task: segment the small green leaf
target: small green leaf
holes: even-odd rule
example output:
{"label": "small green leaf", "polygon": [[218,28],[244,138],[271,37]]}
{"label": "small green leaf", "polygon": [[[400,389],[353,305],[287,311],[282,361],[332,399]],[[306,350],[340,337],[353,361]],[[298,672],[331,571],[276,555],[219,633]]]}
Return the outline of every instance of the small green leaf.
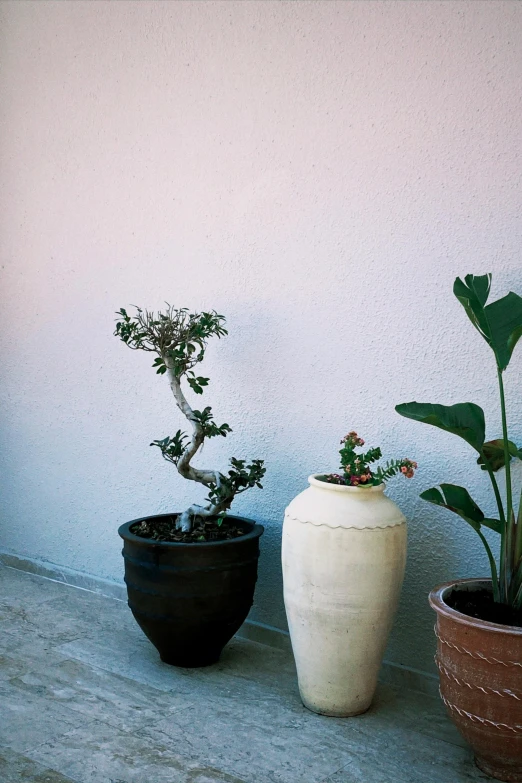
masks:
{"label": "small green leaf", "polygon": [[[505,466],[504,439],[496,439],[484,443],[482,450],[492,470],[496,471]],[[508,441],[508,447],[509,453],[512,457],[521,458],[519,449],[512,441]],[[477,460],[477,464],[481,465],[482,470],[487,470],[481,455]]]}

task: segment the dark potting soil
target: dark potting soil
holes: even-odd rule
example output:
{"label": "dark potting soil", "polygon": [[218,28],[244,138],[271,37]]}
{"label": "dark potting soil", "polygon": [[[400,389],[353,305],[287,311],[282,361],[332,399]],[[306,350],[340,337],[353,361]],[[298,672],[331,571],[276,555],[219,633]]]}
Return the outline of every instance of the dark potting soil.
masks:
{"label": "dark potting soil", "polygon": [[222,521],[216,518],[212,519],[202,519],[188,532],[179,531],[175,527],[177,516],[146,519],[131,526],[130,532],[137,536],[158,541],[185,543],[201,543],[233,539],[245,534],[248,530],[235,520],[225,517]]}
{"label": "dark potting soil", "polygon": [[477,591],[454,590],[445,599],[446,604],[457,611],[468,616],[486,621],[509,626],[518,627],[522,627],[522,610],[516,610],[504,604],[495,603],[491,592],[486,589],[475,590]]}

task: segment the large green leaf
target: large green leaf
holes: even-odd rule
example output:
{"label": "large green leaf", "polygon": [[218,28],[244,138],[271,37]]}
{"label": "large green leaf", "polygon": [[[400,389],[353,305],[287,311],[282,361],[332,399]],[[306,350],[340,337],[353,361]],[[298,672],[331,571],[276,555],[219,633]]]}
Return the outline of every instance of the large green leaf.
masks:
{"label": "large green leaf", "polygon": [[450,406],[427,403],[419,403],[414,401],[397,405],[395,409],[402,416],[418,421],[430,424],[461,437],[480,453],[485,437],[485,422],[483,409],[473,403],[460,403]]}
{"label": "large green leaf", "polygon": [[439,488],[432,488],[421,493],[420,497],[428,502],[441,506],[450,510],[457,514],[467,522],[478,532],[482,524],[500,534],[501,530],[501,524],[499,520],[487,518],[478,506],[473,500],[466,489],[457,485],[442,483]]}
{"label": "large green leaf", "polygon": [[491,330],[491,343],[501,370],[506,369],[508,365],[515,347],[522,334],[522,297],[511,292],[504,297],[488,305],[484,310]]}
{"label": "large green leaf", "polygon": [[[496,439],[483,443],[483,452],[492,470],[496,471],[505,466],[504,439]],[[517,457],[522,460],[522,450],[519,450],[515,443],[508,441],[508,446],[509,454],[513,457]],[[482,469],[487,470],[481,455],[477,460],[477,464],[481,465]]]}
{"label": "large green leaf", "polygon": [[490,304],[486,305],[491,283],[491,274],[480,276],[466,275],[464,282],[458,277],[455,281],[453,290],[456,297],[461,303],[471,321],[494,351],[498,366],[502,372],[508,365],[515,347],[522,334],[522,297],[512,292]]}
{"label": "large green leaf", "polygon": [[488,326],[484,313],[484,307],[488,298],[491,284],[491,274],[480,276],[467,275],[464,283],[460,278],[456,278],[454,285],[453,292],[463,306],[468,316],[473,324],[488,342],[490,337]]}

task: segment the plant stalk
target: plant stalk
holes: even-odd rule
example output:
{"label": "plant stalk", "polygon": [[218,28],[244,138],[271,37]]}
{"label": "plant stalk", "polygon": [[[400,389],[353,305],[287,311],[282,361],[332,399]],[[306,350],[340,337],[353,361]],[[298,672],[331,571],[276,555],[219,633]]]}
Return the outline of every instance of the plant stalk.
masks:
{"label": "plant stalk", "polygon": [[[515,529],[516,529],[515,556],[515,561],[521,560],[522,556],[522,488],[521,492],[517,517]],[[514,515],[514,509],[513,512]]]}
{"label": "plant stalk", "polygon": [[507,561],[505,552],[507,524],[501,497],[497,481],[490,464],[482,450],[480,453],[490,479],[494,493],[502,526],[500,553],[500,586],[499,603],[508,603],[508,598],[510,575],[510,570],[507,566]]}
{"label": "plant stalk", "polygon": [[517,532],[516,537],[516,551],[515,555],[516,559],[522,558],[522,500],[522,487],[520,496],[516,527]]}
{"label": "plant stalk", "polygon": [[521,582],[518,588],[518,590],[514,597],[512,605],[515,610],[519,610],[522,606],[522,582]]}
{"label": "plant stalk", "polygon": [[[516,526],[513,512],[512,499],[511,471],[510,464],[511,456],[509,450],[506,410],[502,370],[497,365],[497,372],[499,385],[501,408],[502,425],[505,465],[506,493],[506,521],[505,536],[506,540],[503,554],[507,579],[510,581],[515,562],[515,530]],[[519,536],[519,531],[517,531],[517,540]]]}
{"label": "plant stalk", "polygon": [[493,596],[494,602],[500,603],[500,597],[498,575],[495,560],[491,551],[491,549],[483,533],[478,529],[478,535],[479,535],[486,550],[489,562],[492,575],[492,582]]}

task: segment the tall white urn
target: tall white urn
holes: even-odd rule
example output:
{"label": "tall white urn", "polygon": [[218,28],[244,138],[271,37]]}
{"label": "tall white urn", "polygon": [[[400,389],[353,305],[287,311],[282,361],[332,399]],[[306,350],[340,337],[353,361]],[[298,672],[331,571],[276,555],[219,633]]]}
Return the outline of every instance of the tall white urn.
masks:
{"label": "tall white urn", "polygon": [[384,493],[385,486],[353,487],[332,484],[319,480],[317,474],[308,478],[310,486],[293,500],[286,510],[283,529],[282,554],[285,604],[302,702],[312,711],[331,716],[349,716],[362,713],[369,708],[376,688],[379,669],[396,610],[402,584],[406,559],[407,533],[406,520],[397,506]]}

